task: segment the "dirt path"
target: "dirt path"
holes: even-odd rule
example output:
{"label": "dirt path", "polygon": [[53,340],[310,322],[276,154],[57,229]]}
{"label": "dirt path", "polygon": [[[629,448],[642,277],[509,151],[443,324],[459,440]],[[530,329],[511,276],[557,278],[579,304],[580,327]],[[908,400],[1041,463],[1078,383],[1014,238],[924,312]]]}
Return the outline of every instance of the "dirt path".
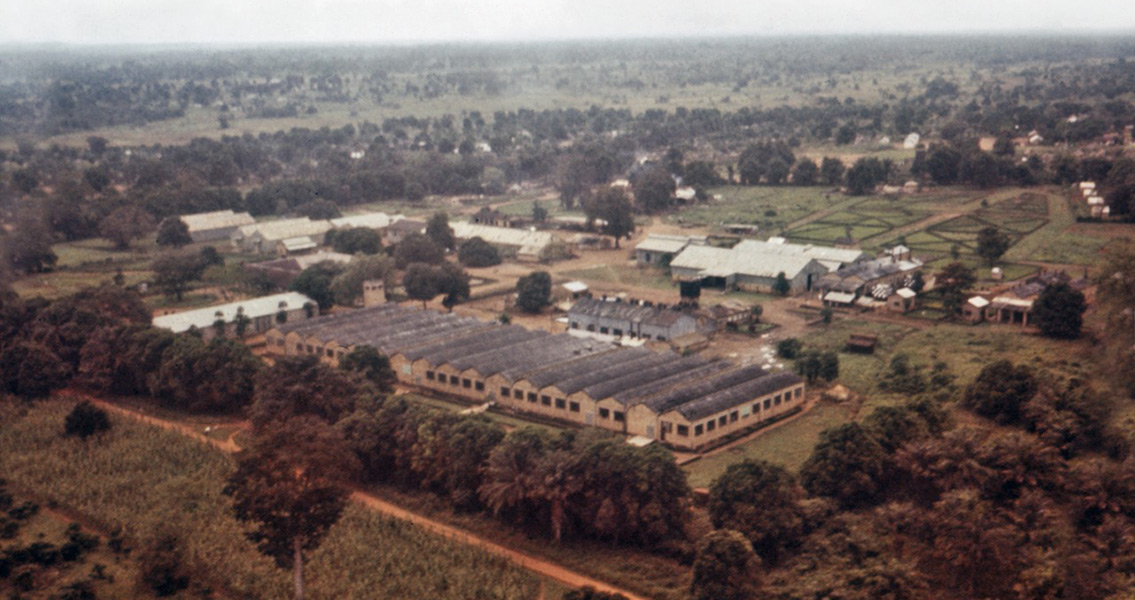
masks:
{"label": "dirt path", "polygon": [[[533,573],[556,580],[572,588],[590,586],[601,591],[622,594],[630,600],[648,600],[627,590],[615,587],[542,559],[494,543],[471,533],[412,512],[367,493],[355,490],[352,494],[353,499],[369,508],[398,519],[406,520],[426,530],[463,544],[474,546],[504,558]],[[98,406],[116,414],[181,434],[229,453],[240,451],[232,436],[225,440],[211,438],[198,432],[193,426],[143,414],[86,394],[79,394]]]}
{"label": "dirt path", "polygon": [[860,245],[865,245],[870,246],[875,238],[879,238],[880,241],[897,239],[908,234],[926,230],[932,226],[959,217],[969,213],[963,212],[947,212],[943,213],[938,213],[910,224],[900,227],[892,229],[883,233],[860,240]]}

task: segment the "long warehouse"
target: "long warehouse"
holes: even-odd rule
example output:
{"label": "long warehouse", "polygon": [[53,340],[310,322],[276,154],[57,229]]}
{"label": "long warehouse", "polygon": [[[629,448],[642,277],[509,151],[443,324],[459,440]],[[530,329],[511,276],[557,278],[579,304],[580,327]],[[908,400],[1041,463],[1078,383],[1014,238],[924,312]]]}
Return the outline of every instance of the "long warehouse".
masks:
{"label": "long warehouse", "polygon": [[269,352],[284,356],[316,355],[333,366],[356,346],[369,345],[388,356],[401,383],[476,402],[490,401],[520,411],[658,440],[676,448],[696,450],[801,406],[804,396],[804,380],[790,372],[771,373],[757,366],[738,367],[730,362],[636,348],[625,348],[601,341],[501,324],[390,303],[279,326],[266,334]]}

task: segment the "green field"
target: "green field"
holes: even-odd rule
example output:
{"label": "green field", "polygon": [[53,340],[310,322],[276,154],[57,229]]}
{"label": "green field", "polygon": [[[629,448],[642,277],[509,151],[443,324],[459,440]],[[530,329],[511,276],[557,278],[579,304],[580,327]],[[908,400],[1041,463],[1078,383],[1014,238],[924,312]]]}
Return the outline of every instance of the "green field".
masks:
{"label": "green field", "polygon": [[[231,457],[174,433],[111,415],[112,430],[101,437],[83,442],[61,436],[63,419],[74,403],[57,399],[28,406],[7,401],[0,403],[0,471],[14,488],[30,490],[44,500],[74,512],[106,530],[122,526],[130,536],[143,536],[159,526],[171,529],[185,543],[186,568],[194,580],[224,591],[225,597],[288,598],[291,575],[254,550],[229,512],[229,499],[219,493],[232,466]],[[318,551],[312,553],[306,572],[310,598],[379,597],[464,600],[471,598],[526,600],[536,596],[538,579],[501,559],[469,546],[457,545],[407,524],[352,505]]]}
{"label": "green field", "polygon": [[711,197],[721,196],[720,200],[714,199],[704,203],[683,208],[667,218],[670,223],[716,227],[730,223],[755,224],[759,226],[762,237],[780,234],[792,223],[821,210],[837,210],[855,203],[858,199],[845,197],[826,188],[817,187],[761,186],[723,186],[706,190]]}

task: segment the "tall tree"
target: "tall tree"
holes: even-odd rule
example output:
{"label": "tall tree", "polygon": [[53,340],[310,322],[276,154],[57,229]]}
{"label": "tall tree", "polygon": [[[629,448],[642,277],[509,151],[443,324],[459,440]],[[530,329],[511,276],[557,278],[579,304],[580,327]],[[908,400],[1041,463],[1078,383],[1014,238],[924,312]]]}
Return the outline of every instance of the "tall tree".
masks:
{"label": "tall tree", "polygon": [[885,454],[878,442],[858,423],[851,423],[823,431],[811,455],[800,468],[801,482],[806,490],[813,495],[830,497],[849,508],[875,503],[879,498],[883,481],[885,462]]}
{"label": "tall tree", "polygon": [[977,244],[976,253],[987,261],[991,265],[995,263],[1009,249],[1011,242],[1007,234],[997,227],[990,226],[980,230],[977,235]]}
{"label": "tall tree", "polygon": [[458,261],[465,266],[476,268],[492,266],[497,265],[501,263],[501,259],[496,248],[479,237],[474,237],[460,244],[458,251]]}
{"label": "tall tree", "polygon": [[339,263],[331,261],[323,261],[307,268],[296,277],[289,286],[291,290],[302,293],[316,302],[322,312],[331,308],[335,302],[335,297],[332,287],[333,279],[345,271],[345,267]]}
{"label": "tall tree", "polygon": [[258,431],[274,428],[279,423],[294,417],[307,416],[318,418],[328,423],[334,423],[361,406],[365,406],[373,396],[374,390],[363,378],[362,372],[335,369],[322,363],[318,356],[286,357],[263,371],[256,377],[252,402],[247,412],[252,425]]}
{"label": "tall tree", "polygon": [[117,209],[109,214],[100,222],[99,229],[100,235],[114,242],[116,248],[122,250],[130,247],[131,242],[154,231],[156,224],[152,216],[144,210],[132,205],[127,205]]}
{"label": "tall tree", "polygon": [[292,569],[296,600],[304,599],[303,565],[305,553],[317,549],[329,530],[339,519],[346,505],[349,493],[343,485],[357,470],[357,464],[338,430],[315,418],[301,417],[285,421],[259,435],[250,447],[237,455],[237,468],[228,481],[224,491],[233,498],[233,510],[238,519],[254,526],[247,535],[262,553],[274,559],[279,567]]}
{"label": "tall tree", "polygon": [[396,375],[390,364],[389,358],[383,354],[379,353],[372,345],[362,345],[355,347],[341,358],[339,362],[339,368],[344,370],[358,373],[371,383],[379,393],[388,393],[392,392],[397,381]]}
{"label": "tall tree", "polygon": [[804,513],[800,503],[804,493],[792,476],[784,468],[762,461],[745,460],[729,466],[710,486],[708,513],[715,528],[735,530],[742,534],[752,543],[754,551],[768,564],[777,564],[783,551],[797,543],[804,531]]}
{"label": "tall tree", "polygon": [[425,233],[432,241],[444,250],[454,250],[456,247],[456,241],[453,229],[449,225],[448,215],[444,211],[440,211],[433,214],[427,222]]}
{"label": "tall tree", "polygon": [[1049,337],[1064,339],[1073,339],[1079,337],[1087,305],[1083,294],[1066,283],[1061,282],[1045,287],[1033,305],[1033,319],[1043,334]]}
{"label": "tall tree", "polygon": [[413,300],[421,300],[425,309],[426,303],[441,293],[440,283],[436,270],[433,266],[422,263],[415,263],[408,266],[402,280],[403,287],[408,297]]}
{"label": "tall tree", "polygon": [[740,533],[727,529],[719,529],[708,534],[699,541],[693,565],[693,577],[690,590],[690,600],[756,600],[759,590],[760,562],[748,540]]}
{"label": "tall tree", "polygon": [[174,217],[168,217],[159,224],[156,241],[159,246],[170,246],[178,248],[193,242],[187,226],[180,218]]}
{"label": "tall tree", "polygon": [[842,182],[845,170],[845,166],[841,160],[837,158],[824,156],[821,162],[820,171],[820,179],[825,185],[834,186],[839,186]]}
{"label": "tall tree", "polygon": [[668,209],[673,203],[674,199],[675,183],[670,174],[661,168],[653,168],[636,177],[633,181],[635,204],[640,211],[647,213],[656,213]]}
{"label": "tall tree", "polygon": [[604,233],[613,237],[616,248],[619,248],[620,239],[634,231],[633,208],[623,189],[607,187],[602,189],[584,203],[585,212],[590,220],[600,219],[604,221],[602,228]]}
{"label": "tall tree", "polygon": [[985,366],[972,384],[967,387],[965,392],[964,403],[977,413],[1006,424],[1013,424],[1020,421],[1022,406],[1036,393],[1037,383],[1034,372],[1025,365],[1016,366],[1007,360],[1000,360]]}
{"label": "tall tree", "polygon": [[395,265],[398,269],[405,269],[412,263],[439,264],[445,260],[444,249],[427,236],[419,233],[410,233],[397,246],[394,253]]}
{"label": "tall tree", "polygon": [[184,293],[189,290],[193,282],[202,279],[206,266],[200,255],[191,253],[183,254],[164,254],[155,259],[151,264],[151,268],[154,272],[154,284],[168,296],[174,296],[179,303],[183,298]]}
{"label": "tall tree", "polygon": [[537,313],[551,302],[551,277],[546,271],[536,271],[520,278],[517,282],[517,305],[526,312]]}

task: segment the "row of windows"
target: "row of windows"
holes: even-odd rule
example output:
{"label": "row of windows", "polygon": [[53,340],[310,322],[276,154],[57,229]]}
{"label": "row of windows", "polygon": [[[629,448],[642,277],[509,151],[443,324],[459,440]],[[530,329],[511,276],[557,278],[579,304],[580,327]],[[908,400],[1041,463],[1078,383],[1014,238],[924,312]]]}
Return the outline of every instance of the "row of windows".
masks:
{"label": "row of windows", "polygon": [[[623,336],[623,330],[616,328],[610,328],[603,326],[598,329],[600,334],[610,334],[616,336]],[[593,323],[586,326],[587,331],[592,332],[596,332],[596,327]],[[569,324],[570,329],[579,329],[579,323],[574,321]],[[658,335],[657,340],[662,341],[666,340],[666,336]],[[641,337],[646,340],[651,340],[652,336],[648,334]],[[633,338],[638,336],[632,331],[629,335]]]}
{"label": "row of windows", "polygon": [[[296,343],[296,353],[318,354],[322,353],[323,351],[317,347],[309,344]],[[340,358],[345,354],[345,351],[341,349],[337,351],[332,348],[327,348],[325,351],[326,356],[330,358],[336,357],[336,352]],[[279,340],[278,345],[284,346],[283,340]]]}
{"label": "row of windows", "polygon": [[443,384],[448,384],[454,386],[459,386],[466,389],[474,389],[477,391],[484,391],[486,385],[481,381],[474,381],[468,378],[461,378],[455,375],[446,375],[427,370],[426,373],[426,379],[430,381],[436,381]]}
{"label": "row of windows", "polygon": [[522,389],[513,389],[511,390],[503,385],[500,389],[500,394],[502,398],[507,398],[512,397],[518,400],[522,400],[526,398],[529,403],[539,403],[545,406],[553,406],[557,409],[561,410],[566,409],[572,412],[578,413],[581,409],[580,404],[574,401],[569,402],[562,398],[553,398],[547,395],[538,395],[533,392],[527,392],[527,395]]}
{"label": "row of windows", "polygon": [[[750,412],[743,416],[747,418],[752,415],[759,414],[762,409],[766,411],[774,407],[802,397],[803,393],[803,388],[797,388],[793,391],[786,392],[753,404]],[[708,421],[703,424],[697,424],[694,428],[694,436],[699,436],[709,432],[715,431],[718,426],[722,427],[739,420],[742,416],[738,411],[733,411],[727,414]],[[689,427],[682,425],[677,425],[677,435],[684,436],[689,436]],[[668,428],[668,424],[664,423],[664,427]]]}

